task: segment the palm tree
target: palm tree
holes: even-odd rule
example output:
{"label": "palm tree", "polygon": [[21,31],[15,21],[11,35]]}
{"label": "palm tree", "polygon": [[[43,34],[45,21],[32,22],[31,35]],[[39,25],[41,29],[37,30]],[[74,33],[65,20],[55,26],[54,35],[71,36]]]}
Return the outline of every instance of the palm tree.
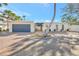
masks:
{"label": "palm tree", "polygon": [[16,20],[21,20],[21,17],[20,16],[16,16],[15,19]]}
{"label": "palm tree", "polygon": [[45,30],[45,35],[44,36],[46,37],[48,33],[51,26],[52,25],[56,15],[56,3],[54,3],[54,14],[50,23],[49,24],[49,25],[46,31]]}
{"label": "palm tree", "polygon": [[6,19],[7,25],[7,31],[9,27],[9,21],[10,21],[13,14],[12,15],[12,11],[8,10],[4,10],[3,15],[3,17],[6,17],[7,21]]}
{"label": "palm tree", "polygon": [[23,14],[23,20],[27,19],[26,18],[25,14],[24,16]]}
{"label": "palm tree", "polygon": [[1,16],[6,19],[7,25],[7,30],[9,27],[9,22],[12,21],[21,20],[21,18],[22,17],[18,16],[10,10],[4,10],[4,11]]}

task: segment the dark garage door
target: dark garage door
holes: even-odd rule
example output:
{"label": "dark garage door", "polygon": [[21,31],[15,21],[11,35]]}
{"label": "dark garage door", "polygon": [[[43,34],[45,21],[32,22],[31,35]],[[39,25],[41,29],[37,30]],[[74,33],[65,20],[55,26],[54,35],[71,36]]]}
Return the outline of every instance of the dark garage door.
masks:
{"label": "dark garage door", "polygon": [[12,27],[12,32],[30,32],[31,28],[30,30],[30,24],[13,24]]}

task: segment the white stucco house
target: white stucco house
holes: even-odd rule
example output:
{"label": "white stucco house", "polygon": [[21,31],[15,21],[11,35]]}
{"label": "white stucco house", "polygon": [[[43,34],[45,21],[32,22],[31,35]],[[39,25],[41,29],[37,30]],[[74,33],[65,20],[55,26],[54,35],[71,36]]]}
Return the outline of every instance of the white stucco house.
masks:
{"label": "white stucco house", "polygon": [[2,21],[0,21],[0,30],[2,31],[7,30],[7,23]]}
{"label": "white stucco house", "polygon": [[[56,22],[52,23],[52,24],[49,30],[50,31],[55,31],[53,30],[57,31],[61,31],[59,30],[67,31],[65,30],[69,29],[69,25],[66,23],[59,23]],[[43,31],[44,31],[48,28],[49,24],[50,23],[44,23],[42,27]]]}
{"label": "white stucco house", "polygon": [[[68,31],[66,30],[72,31],[79,32],[79,25],[70,25],[66,23],[56,23],[54,22],[51,26],[49,30],[50,31],[55,31],[53,30],[58,31],[62,31],[60,30],[64,31]],[[43,31],[44,31],[48,28],[49,24],[50,23],[44,23],[42,27]]]}
{"label": "white stucco house", "polygon": [[79,32],[79,25],[72,25],[68,28],[70,28],[70,31],[74,31]]}
{"label": "white stucco house", "polygon": [[[49,24],[49,22],[42,23],[38,23],[41,25],[37,26],[39,25],[37,24],[32,21],[10,21],[8,25],[9,25],[9,32],[36,32],[36,29],[38,31],[42,31],[43,32],[48,28]],[[59,31],[64,30],[62,31],[67,31],[68,28],[70,32],[71,31],[75,31],[79,32],[79,25],[70,25],[66,23],[60,23],[54,22],[50,28],[49,31],[53,31],[51,32],[55,31]],[[2,31],[7,29],[7,22],[5,21],[0,21],[0,27]]]}

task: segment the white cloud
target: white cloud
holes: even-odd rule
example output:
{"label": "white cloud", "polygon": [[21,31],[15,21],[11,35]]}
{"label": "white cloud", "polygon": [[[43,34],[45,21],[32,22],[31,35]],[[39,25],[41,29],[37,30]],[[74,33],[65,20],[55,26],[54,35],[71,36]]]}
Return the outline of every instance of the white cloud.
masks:
{"label": "white cloud", "polygon": [[49,20],[41,19],[34,19],[34,22],[51,22]]}
{"label": "white cloud", "polygon": [[45,20],[45,22],[50,22],[50,20]]}
{"label": "white cloud", "polygon": [[55,19],[54,22],[58,22],[59,21]]}

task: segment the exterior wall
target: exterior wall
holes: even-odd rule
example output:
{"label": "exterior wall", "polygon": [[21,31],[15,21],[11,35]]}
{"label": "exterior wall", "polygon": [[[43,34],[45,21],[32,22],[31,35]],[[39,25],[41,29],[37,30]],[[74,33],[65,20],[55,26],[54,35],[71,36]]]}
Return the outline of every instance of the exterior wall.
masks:
{"label": "exterior wall", "polygon": [[[44,23],[42,27],[43,32],[44,31],[48,28],[49,24],[50,23]],[[56,25],[58,24],[53,23],[51,27],[50,26],[51,31],[55,31],[53,30],[56,29]]]}
{"label": "exterior wall", "polygon": [[64,23],[64,31],[67,31],[67,28],[68,30],[70,25],[66,23]]}
{"label": "exterior wall", "polygon": [[6,22],[0,21],[0,27],[2,31],[5,30],[7,30],[7,23]]}
{"label": "exterior wall", "polygon": [[[62,24],[64,27],[63,31],[64,30],[65,32],[68,28],[69,30],[69,25],[66,23],[53,23],[51,27],[50,26],[51,31],[54,31],[55,28],[58,32],[59,31],[62,29]],[[43,26],[43,31],[45,31],[49,25],[49,23],[44,23]]]}
{"label": "exterior wall", "polygon": [[5,30],[7,30],[7,25],[3,25],[2,27],[2,31]]}
{"label": "exterior wall", "polygon": [[42,31],[42,27],[43,23],[35,23],[35,30],[36,32],[41,31]]}
{"label": "exterior wall", "polygon": [[33,23],[31,23],[31,32],[35,32],[35,24]]}
{"label": "exterior wall", "polygon": [[79,25],[71,25],[70,27],[70,31],[78,31],[79,33]]}
{"label": "exterior wall", "polygon": [[12,24],[30,24],[31,26],[31,32],[35,32],[35,24],[31,21],[13,21],[9,23],[9,32],[12,32]]}
{"label": "exterior wall", "polygon": [[36,31],[41,31],[41,27],[36,25],[35,26]]}
{"label": "exterior wall", "polygon": [[58,24],[58,30],[59,32],[62,28],[62,24]]}
{"label": "exterior wall", "polygon": [[56,25],[58,24],[53,23],[51,27],[50,26],[51,31],[55,31],[53,30],[56,29]]}
{"label": "exterior wall", "polygon": [[58,24],[58,30],[59,32],[62,28],[62,26],[64,26],[63,30],[66,31],[68,28],[69,30],[69,27],[70,25],[66,23],[62,23]]}

